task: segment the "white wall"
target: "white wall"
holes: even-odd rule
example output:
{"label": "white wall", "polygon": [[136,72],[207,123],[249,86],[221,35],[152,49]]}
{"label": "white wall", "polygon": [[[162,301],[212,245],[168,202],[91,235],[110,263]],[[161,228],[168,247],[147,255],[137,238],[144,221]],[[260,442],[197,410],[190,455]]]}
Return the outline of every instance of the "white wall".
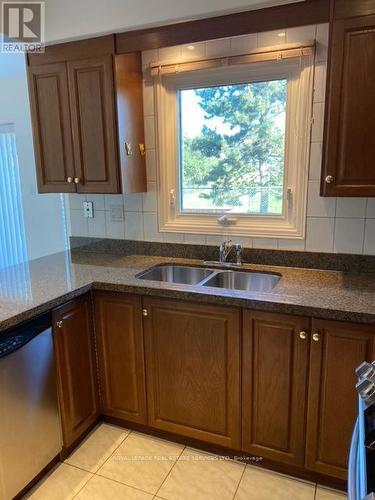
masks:
{"label": "white wall", "polygon": [[167,23],[173,21],[186,20],[226,13],[273,5],[292,3],[300,0],[166,0],[46,0],[46,38],[48,42],[80,38],[90,35],[95,35]]}
{"label": "white wall", "polygon": [[[309,176],[306,236],[304,240],[246,238],[237,238],[246,247],[362,254],[375,254],[375,199],[357,198],[323,198],[319,196],[323,132],[323,116],[325,92],[328,39],[328,25],[318,25],[285,30],[285,43],[316,39],[317,47],[315,67],[312,139]],[[219,244],[226,237],[225,230],[218,236],[163,233],[159,233],[157,222],[157,195],[155,148],[155,115],[153,99],[153,86],[145,70],[144,99],[148,192],[144,194],[119,196],[86,196],[94,202],[95,218],[88,220],[83,218],[81,206],[85,196],[71,195],[71,234],[75,236],[86,236],[172,242]],[[194,44],[197,57],[242,53],[253,48],[280,44],[281,40],[278,35],[283,29],[276,32],[268,32]],[[178,60],[186,56],[187,52],[183,46],[143,52],[144,69],[150,61]],[[124,208],[124,221],[113,220],[110,213],[113,204]]]}
{"label": "white wall", "polygon": [[29,260],[60,251],[65,249],[65,228],[62,215],[62,204],[60,195],[41,195],[37,194],[35,167],[28,94],[24,56],[0,54],[0,123],[14,123],[15,127],[20,174],[28,256]]}

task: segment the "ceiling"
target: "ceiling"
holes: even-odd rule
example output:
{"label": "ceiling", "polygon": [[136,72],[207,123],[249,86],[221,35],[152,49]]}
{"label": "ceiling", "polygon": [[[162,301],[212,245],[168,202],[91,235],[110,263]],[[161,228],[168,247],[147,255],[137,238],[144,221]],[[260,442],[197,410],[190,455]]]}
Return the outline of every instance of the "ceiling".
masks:
{"label": "ceiling", "polygon": [[46,42],[51,42],[71,40],[82,38],[89,36],[153,26],[240,11],[296,2],[302,0],[103,0],[46,0]]}

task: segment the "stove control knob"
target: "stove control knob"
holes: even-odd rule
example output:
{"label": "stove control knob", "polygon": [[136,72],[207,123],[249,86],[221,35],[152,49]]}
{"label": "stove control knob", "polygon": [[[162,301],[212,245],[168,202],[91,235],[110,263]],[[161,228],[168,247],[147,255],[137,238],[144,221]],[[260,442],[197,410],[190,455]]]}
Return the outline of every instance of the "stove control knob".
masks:
{"label": "stove control knob", "polygon": [[364,362],[356,368],[356,373],[360,380],[361,379],[365,379],[370,380],[375,382],[375,362],[373,363]]}
{"label": "stove control knob", "polygon": [[366,403],[370,403],[374,401],[375,399],[375,384],[368,380],[364,379],[365,380],[360,380],[356,385],[356,389],[360,396]]}

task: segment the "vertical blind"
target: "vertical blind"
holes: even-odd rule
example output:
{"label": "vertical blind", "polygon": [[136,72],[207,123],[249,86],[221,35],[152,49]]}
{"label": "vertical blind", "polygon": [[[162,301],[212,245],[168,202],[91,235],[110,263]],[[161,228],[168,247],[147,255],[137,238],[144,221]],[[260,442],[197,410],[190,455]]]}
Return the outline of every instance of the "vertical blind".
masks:
{"label": "vertical blind", "polygon": [[15,131],[13,124],[0,124],[0,292],[3,297],[26,299],[30,293],[30,278],[27,263],[27,252],[20,178]]}
{"label": "vertical blind", "polygon": [[27,257],[25,230],[24,224],[19,169],[17,153],[16,139],[14,131],[14,127],[10,124],[0,124],[0,268],[6,267],[26,261]]}

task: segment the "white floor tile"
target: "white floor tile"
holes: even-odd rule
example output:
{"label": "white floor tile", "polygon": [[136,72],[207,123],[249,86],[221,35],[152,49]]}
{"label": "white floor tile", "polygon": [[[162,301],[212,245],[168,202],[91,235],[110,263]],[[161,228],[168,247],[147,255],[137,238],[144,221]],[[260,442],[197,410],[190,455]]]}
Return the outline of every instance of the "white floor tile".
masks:
{"label": "white floor tile", "polygon": [[84,487],[75,498],[78,500],[152,500],[153,496],[149,494],[122,484],[100,476],[95,475]]}
{"label": "white floor tile", "polygon": [[129,431],[118,427],[106,424],[101,424],[88,436],[78,448],[69,456],[65,462],[71,465],[76,466],[87,471],[94,473],[98,470],[124,440],[129,435]]}
{"label": "white floor tile", "polygon": [[316,491],[316,495],[315,500],[343,500],[347,498],[347,497],[348,496],[341,492],[334,490],[322,487],[323,486],[318,486]]}
{"label": "white floor tile", "polygon": [[209,499],[222,500],[232,500],[244,470],[245,466],[241,464],[224,460],[220,457],[195,450],[186,448],[159,491],[158,495],[168,500],[205,500]]}
{"label": "white floor tile", "polygon": [[262,469],[223,459],[218,456],[152,437],[107,424],[100,424],[85,440],[66,461],[58,466],[30,491],[26,498],[34,500],[100,500],[152,500],[153,498],[163,500],[233,500],[269,500],[274,498],[280,500],[343,500],[347,498],[344,493]]}
{"label": "white floor tile", "polygon": [[256,468],[252,466],[247,466],[234,500],[268,500],[272,499],[285,500],[314,500],[315,492],[315,485],[297,480],[274,473]]}
{"label": "white floor tile", "polygon": [[155,494],[165,479],[183,449],[183,446],[159,439],[133,432],[99,470],[97,474],[140,489],[149,493]]}
{"label": "white floor tile", "polygon": [[47,477],[35,486],[26,497],[27,499],[38,500],[71,500],[85,485],[92,476],[92,474],[66,464],[62,463],[53,470]]}

